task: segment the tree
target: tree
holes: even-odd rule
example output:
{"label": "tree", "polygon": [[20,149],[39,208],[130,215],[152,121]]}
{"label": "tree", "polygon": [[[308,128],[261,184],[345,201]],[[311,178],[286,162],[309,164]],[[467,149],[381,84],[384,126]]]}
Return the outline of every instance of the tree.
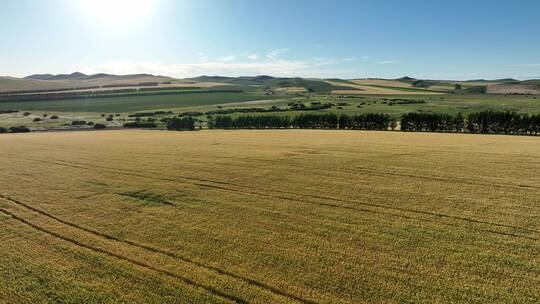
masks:
{"label": "tree", "polygon": [[185,117],[175,117],[167,121],[167,129],[170,130],[178,130],[176,131],[184,130],[188,130],[192,131],[195,130],[195,120],[192,116],[189,116]]}
{"label": "tree", "polygon": [[17,127],[10,127],[9,129],[11,133],[27,133],[31,130],[24,126],[19,126]]}
{"label": "tree", "polygon": [[390,127],[393,132],[397,126],[397,122],[394,120],[393,119],[390,123],[389,127]]}
{"label": "tree", "polygon": [[454,131],[457,132],[462,132],[464,128],[465,124],[464,118],[461,112],[458,112],[458,113],[454,120]]}
{"label": "tree", "polygon": [[128,123],[124,123],[123,126],[125,128],[155,128],[157,127],[156,123],[152,122],[126,122]]}

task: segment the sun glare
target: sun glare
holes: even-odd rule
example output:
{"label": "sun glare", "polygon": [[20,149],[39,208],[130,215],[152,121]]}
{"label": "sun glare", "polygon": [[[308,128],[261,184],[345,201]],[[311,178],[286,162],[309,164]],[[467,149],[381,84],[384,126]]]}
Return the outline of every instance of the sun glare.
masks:
{"label": "sun glare", "polygon": [[79,7],[82,11],[90,20],[90,22],[109,27],[113,29],[124,29],[132,27],[143,21],[151,15],[156,7],[158,0],[79,0]]}

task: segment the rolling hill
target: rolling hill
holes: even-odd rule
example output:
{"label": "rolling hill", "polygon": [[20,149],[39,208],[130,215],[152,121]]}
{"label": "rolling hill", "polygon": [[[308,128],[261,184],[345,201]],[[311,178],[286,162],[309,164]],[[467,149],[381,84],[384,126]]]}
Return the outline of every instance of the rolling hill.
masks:
{"label": "rolling hill", "polygon": [[452,80],[440,80],[418,79],[406,76],[398,79],[383,79],[373,78],[345,80],[341,79],[327,79],[291,77],[274,77],[266,75],[233,77],[217,76],[201,76],[192,78],[178,79],[166,76],[159,76],[148,74],[114,75],[103,73],[88,75],[78,72],[68,74],[35,74],[23,78],[5,77],[0,77],[0,93],[16,93],[50,91],[107,90],[122,88],[145,87],[179,87],[188,86],[205,88],[221,86],[233,86],[244,91],[262,90],[273,91],[279,94],[304,94],[302,93],[369,95],[432,95],[453,93],[457,84],[463,88],[462,93],[520,94],[540,94],[539,80],[518,81],[512,78],[492,80],[481,79],[460,81]]}
{"label": "rolling hill", "polygon": [[334,90],[343,89],[355,90],[355,88],[347,84],[339,83],[333,83],[320,79],[312,79],[296,77],[295,78],[275,77],[264,75],[260,75],[258,76],[224,77],[218,76],[203,76],[194,78],[186,79],[192,81],[206,82],[211,81],[243,86],[263,86],[272,89],[280,89],[293,88],[300,91],[303,87],[307,92],[322,93],[330,93]]}
{"label": "rolling hill", "polygon": [[[57,75],[47,74],[37,74],[28,76],[24,78],[4,77],[0,77],[0,92],[27,91],[35,91],[58,90],[63,89],[67,90],[80,89],[92,89],[112,87],[118,88],[122,87],[145,86],[150,86],[173,85],[178,86],[187,85],[194,86],[193,82],[173,78],[165,76],[157,76],[149,74],[117,75],[112,75],[103,73],[91,75],[76,72],[71,74],[61,74]],[[203,86],[198,84],[196,86]]]}

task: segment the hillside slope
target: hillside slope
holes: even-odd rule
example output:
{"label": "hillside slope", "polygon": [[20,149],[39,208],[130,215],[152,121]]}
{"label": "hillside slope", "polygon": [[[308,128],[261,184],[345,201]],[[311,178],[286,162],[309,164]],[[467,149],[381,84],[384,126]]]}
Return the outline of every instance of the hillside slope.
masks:
{"label": "hillside slope", "polygon": [[147,74],[121,75],[98,74],[92,75],[86,75],[78,72],[71,74],[62,74],[58,75],[44,74],[31,75],[24,78],[4,77],[0,77],[0,92],[36,90],[52,90],[109,86],[117,86],[115,87],[154,84],[194,84],[191,82],[177,79],[165,76],[158,76]]}

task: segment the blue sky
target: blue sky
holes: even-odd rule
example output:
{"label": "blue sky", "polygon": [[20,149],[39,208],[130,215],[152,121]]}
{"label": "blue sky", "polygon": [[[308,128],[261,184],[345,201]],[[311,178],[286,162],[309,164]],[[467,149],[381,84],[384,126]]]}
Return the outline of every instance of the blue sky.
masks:
{"label": "blue sky", "polygon": [[414,1],[359,1],[206,0],[1,0],[0,5],[0,75],[23,76],[35,73],[104,72],[121,74],[134,73],[151,73],[182,77],[202,75],[224,75],[231,76],[265,74],[278,76],[333,77],[351,78],[370,77],[394,78],[407,75],[419,78],[454,79],[500,78],[504,77],[527,78],[540,77],[540,0],[492,1]]}

